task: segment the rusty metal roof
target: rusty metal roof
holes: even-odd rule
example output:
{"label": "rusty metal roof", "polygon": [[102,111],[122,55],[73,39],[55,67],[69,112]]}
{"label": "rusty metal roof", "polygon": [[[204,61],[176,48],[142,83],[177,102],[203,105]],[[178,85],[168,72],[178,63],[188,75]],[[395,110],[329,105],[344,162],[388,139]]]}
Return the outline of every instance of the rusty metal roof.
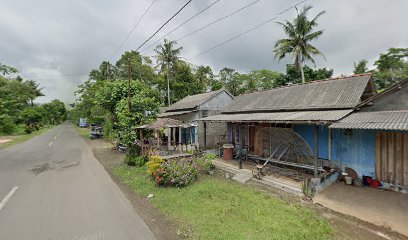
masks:
{"label": "rusty metal roof", "polygon": [[366,112],[358,112],[354,113],[347,117],[331,125],[330,128],[345,129],[362,129],[385,130],[408,130],[408,110],[404,110],[402,111],[388,111]]}
{"label": "rusty metal roof", "polygon": [[152,129],[157,130],[168,127],[177,127],[183,125],[183,122],[175,119],[167,118],[158,118],[157,120],[150,124],[146,124],[139,127],[137,128],[140,129]]}
{"label": "rusty metal roof", "polygon": [[220,90],[209,92],[194,95],[188,96],[182,99],[171,105],[165,109],[166,112],[173,111],[189,109],[193,109],[201,105],[209,100],[218,94],[224,91],[228,93],[229,94],[225,89],[220,89]]}
{"label": "rusty metal roof", "polygon": [[339,120],[347,115],[353,111],[351,110],[331,110],[329,111],[308,111],[286,112],[257,113],[248,113],[226,114],[221,114],[207,117],[199,120],[204,121],[209,121],[232,122],[254,122],[258,121],[263,122],[305,122],[331,122]]}
{"label": "rusty metal roof", "polygon": [[371,78],[371,74],[361,74],[351,76],[312,82],[287,86],[264,91],[245,94],[239,96],[221,112],[228,113],[248,112],[271,111],[309,110],[338,109],[342,109],[353,108],[361,102],[361,98]]}
{"label": "rusty metal roof", "polygon": [[194,112],[196,112],[196,110],[193,110],[189,111],[184,111],[168,112],[164,112],[157,115],[157,116],[161,118],[165,117],[169,117],[174,116],[186,114]]}

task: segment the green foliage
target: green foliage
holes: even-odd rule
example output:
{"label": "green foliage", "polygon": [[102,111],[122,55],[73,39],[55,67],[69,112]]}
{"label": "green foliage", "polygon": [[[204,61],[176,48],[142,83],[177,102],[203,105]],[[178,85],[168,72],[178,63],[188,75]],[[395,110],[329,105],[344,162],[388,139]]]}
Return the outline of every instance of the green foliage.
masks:
{"label": "green foliage", "polygon": [[325,13],[325,11],[318,13],[313,19],[309,20],[307,16],[308,12],[312,7],[310,6],[305,6],[304,8],[297,12],[297,16],[292,22],[288,21],[284,23],[279,22],[286,34],[287,34],[288,38],[279,40],[275,42],[275,57],[279,60],[283,59],[286,55],[290,54],[294,60],[294,64],[297,69],[300,69],[302,82],[305,82],[305,78],[303,75],[303,64],[305,61],[309,61],[315,64],[313,57],[315,55],[319,55],[323,56],[319,49],[314,46],[310,44],[310,42],[319,38],[323,34],[323,30],[320,30],[313,32],[314,28],[318,25],[317,21],[319,17]]}
{"label": "green foliage", "polygon": [[153,205],[170,217],[178,220],[181,235],[186,234],[187,239],[261,239],[331,239],[333,230],[329,222],[320,216],[318,212],[309,208],[305,205],[294,202],[287,202],[274,195],[251,186],[239,184],[233,181],[229,181],[207,176],[200,176],[198,181],[193,185],[181,188],[159,188],[146,176],[143,168],[131,168],[124,166],[119,166],[114,169],[114,173],[135,192],[141,196],[153,195],[150,201]]}
{"label": "green foliage", "polygon": [[124,161],[127,165],[131,166],[135,166],[139,167],[144,166],[148,159],[146,156],[136,156],[128,154],[125,157]]}
{"label": "green foliage", "polygon": [[374,64],[377,68],[374,72],[374,79],[377,85],[377,89],[382,89],[387,87],[403,79],[408,79],[408,48],[390,48],[386,53],[380,54],[380,57],[376,60]]}
{"label": "green foliage", "polygon": [[363,59],[358,62],[359,63],[354,63],[354,68],[353,73],[356,74],[362,74],[367,72],[368,71],[367,64],[368,63],[367,60]]}
{"label": "green foliage", "polygon": [[[55,112],[46,110],[47,103],[41,106],[35,106],[33,100],[40,96],[44,96],[38,83],[32,80],[26,81],[19,76],[14,79],[3,77],[5,76],[0,76],[0,133],[12,134],[16,130],[16,126],[24,122],[26,125],[26,132],[30,132],[34,130],[38,130],[40,126],[47,123],[46,117]],[[13,68],[0,63],[0,72],[4,75],[17,72],[17,70]],[[65,113],[65,105],[61,102],[62,105]],[[62,110],[59,107],[58,110]]]}
{"label": "green foliage", "polygon": [[13,120],[12,117],[6,114],[2,114],[1,116],[0,114],[0,132],[8,134],[14,133],[12,132],[16,129],[16,125]]}
{"label": "green foliage", "polygon": [[64,103],[57,99],[55,99],[50,102],[51,103],[47,103],[41,106],[42,107],[44,112],[44,116],[46,119],[47,123],[54,125],[58,124],[64,121],[65,121],[67,112],[66,108]]}
{"label": "green foliage", "polygon": [[[280,78],[277,78],[277,80],[275,84],[277,86],[284,86],[290,84],[302,83],[301,82],[301,74],[297,68],[292,64],[288,64],[286,67],[286,75]],[[303,67],[305,80],[307,82],[311,81],[328,79],[328,78],[332,77],[333,73],[333,69],[321,68],[316,70],[311,68],[306,65]]]}
{"label": "green foliage", "polygon": [[150,155],[149,160],[146,164],[147,169],[146,170],[147,174],[152,175],[153,175],[153,173],[161,169],[162,169],[162,165],[164,162],[164,161],[161,157],[157,156],[151,156]]}
{"label": "green foliage", "polygon": [[13,73],[17,73],[18,71],[18,70],[12,67],[5,65],[1,63],[0,64],[0,73],[4,74],[2,75],[7,75]]}

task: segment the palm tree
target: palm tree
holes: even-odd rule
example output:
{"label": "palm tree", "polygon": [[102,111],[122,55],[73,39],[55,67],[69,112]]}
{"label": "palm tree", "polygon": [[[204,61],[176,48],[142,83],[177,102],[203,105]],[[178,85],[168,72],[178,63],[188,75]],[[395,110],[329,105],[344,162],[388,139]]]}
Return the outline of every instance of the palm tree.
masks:
{"label": "palm tree", "polygon": [[179,58],[180,53],[183,47],[175,48],[175,46],[177,43],[176,41],[172,41],[165,39],[164,38],[164,43],[157,46],[155,50],[156,54],[157,54],[156,57],[157,61],[161,68],[162,72],[166,71],[167,79],[167,89],[168,105],[170,105],[170,77],[171,73],[175,70],[176,64]]}
{"label": "palm tree", "polygon": [[312,55],[319,55],[324,56],[317,48],[310,44],[311,41],[316,39],[322,35],[323,30],[312,32],[314,27],[318,26],[317,21],[320,16],[326,12],[324,11],[319,13],[311,20],[308,19],[307,16],[308,11],[313,7],[310,6],[305,6],[300,12],[296,9],[297,13],[297,17],[291,22],[287,21],[284,23],[278,22],[283,28],[285,32],[288,36],[288,38],[279,40],[275,42],[274,50],[275,54],[275,58],[279,58],[279,61],[287,55],[285,54],[292,54],[292,56],[295,60],[294,64],[301,71],[302,83],[306,82],[305,81],[303,69],[303,64],[305,61],[309,61],[315,64],[315,62]]}

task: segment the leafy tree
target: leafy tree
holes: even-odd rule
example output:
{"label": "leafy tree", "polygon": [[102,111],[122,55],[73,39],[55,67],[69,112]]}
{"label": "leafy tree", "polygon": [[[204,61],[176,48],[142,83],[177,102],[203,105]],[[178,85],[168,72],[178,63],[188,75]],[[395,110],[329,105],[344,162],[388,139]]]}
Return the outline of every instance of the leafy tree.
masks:
{"label": "leafy tree", "polygon": [[243,91],[242,85],[243,83],[243,77],[237,72],[233,69],[224,67],[226,68],[221,69],[219,73],[219,80],[228,91],[235,96],[240,95]]}
{"label": "leafy tree", "polygon": [[274,87],[275,87],[280,80],[278,79],[284,78],[284,75],[281,73],[265,69],[260,69],[262,70],[256,70],[252,71],[249,73],[244,77],[244,81],[245,91],[249,92],[256,91],[272,89]]}
{"label": "leafy tree", "polygon": [[194,76],[198,84],[201,91],[204,92],[211,90],[211,84],[214,80],[214,75],[212,70],[210,66],[206,66],[200,65],[196,70]]}
{"label": "leafy tree", "polygon": [[4,74],[2,75],[7,75],[13,73],[17,73],[18,71],[17,69],[3,64],[1,62],[0,65],[0,73]]}
{"label": "leafy tree", "polygon": [[314,28],[318,25],[317,21],[319,17],[325,13],[325,10],[319,13],[310,21],[307,16],[308,11],[313,7],[309,6],[306,6],[299,12],[296,8],[297,12],[297,17],[291,22],[287,21],[284,23],[278,22],[283,28],[285,32],[288,36],[288,38],[276,41],[274,50],[275,54],[275,58],[282,59],[288,54],[292,54],[292,56],[295,60],[294,64],[301,72],[301,77],[303,84],[305,81],[304,71],[303,68],[303,64],[305,61],[309,61],[315,64],[315,61],[312,56],[315,55],[319,55],[324,56],[316,47],[310,44],[310,42],[317,39],[323,34],[323,30],[320,30],[313,32]]}
{"label": "leafy tree", "polygon": [[376,60],[374,64],[377,68],[374,75],[374,79],[379,89],[384,88],[392,84],[397,82],[402,79],[408,78],[408,48],[390,48],[386,53],[380,54],[380,58]]}
{"label": "leafy tree", "polygon": [[[307,82],[317,80],[323,80],[332,77],[333,73],[333,69],[322,68],[314,70],[306,65],[304,67],[304,73],[305,81]],[[294,65],[290,64],[289,63],[286,67],[286,73],[284,77],[282,78],[278,78],[276,82],[276,86],[284,86],[284,85],[300,83],[301,81],[301,75]]]}
{"label": "leafy tree", "polygon": [[39,130],[40,126],[44,116],[43,115],[44,110],[40,107],[29,107],[31,108],[26,108],[22,111],[21,115],[24,120],[26,127],[25,131],[28,133],[30,133],[35,130]]}
{"label": "leafy tree", "polygon": [[359,74],[366,73],[368,71],[367,64],[368,63],[367,60],[363,59],[361,60],[357,63],[358,64],[354,63],[354,68],[353,73],[355,74]]}
{"label": "leafy tree", "polygon": [[57,99],[56,99],[54,100],[53,100],[49,103],[42,105],[42,107],[44,110],[44,116],[48,122],[49,123],[53,125],[59,124],[60,123],[66,119],[66,115],[67,111],[64,103]]}
{"label": "leafy tree", "polygon": [[26,84],[28,89],[29,99],[31,107],[35,106],[34,105],[33,101],[38,97],[45,96],[42,92],[42,88],[40,88],[38,83],[33,80],[29,80],[24,83]]}
{"label": "leafy tree", "polygon": [[166,71],[167,85],[167,91],[168,105],[170,105],[171,104],[170,99],[170,79],[172,74],[174,74],[174,70],[176,69],[176,65],[179,59],[178,55],[179,56],[181,52],[182,48],[182,47],[177,48],[174,46],[178,43],[177,42],[164,39],[164,43],[157,46],[155,50],[156,54],[156,58],[159,65],[160,65],[161,71],[162,72]]}

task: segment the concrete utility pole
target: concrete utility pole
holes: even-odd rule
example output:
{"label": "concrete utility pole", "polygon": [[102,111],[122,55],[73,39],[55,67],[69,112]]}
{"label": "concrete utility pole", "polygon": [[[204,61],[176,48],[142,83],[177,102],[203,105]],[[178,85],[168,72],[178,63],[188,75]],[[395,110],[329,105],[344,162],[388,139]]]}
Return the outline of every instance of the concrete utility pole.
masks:
{"label": "concrete utility pole", "polygon": [[130,75],[131,71],[130,58],[128,58],[128,112],[131,112],[131,87],[130,89],[131,85],[131,77]]}
{"label": "concrete utility pole", "polygon": [[170,106],[170,88],[169,84],[170,80],[170,76],[169,65],[170,64],[168,61],[167,66],[167,90],[168,102],[168,106]]}

